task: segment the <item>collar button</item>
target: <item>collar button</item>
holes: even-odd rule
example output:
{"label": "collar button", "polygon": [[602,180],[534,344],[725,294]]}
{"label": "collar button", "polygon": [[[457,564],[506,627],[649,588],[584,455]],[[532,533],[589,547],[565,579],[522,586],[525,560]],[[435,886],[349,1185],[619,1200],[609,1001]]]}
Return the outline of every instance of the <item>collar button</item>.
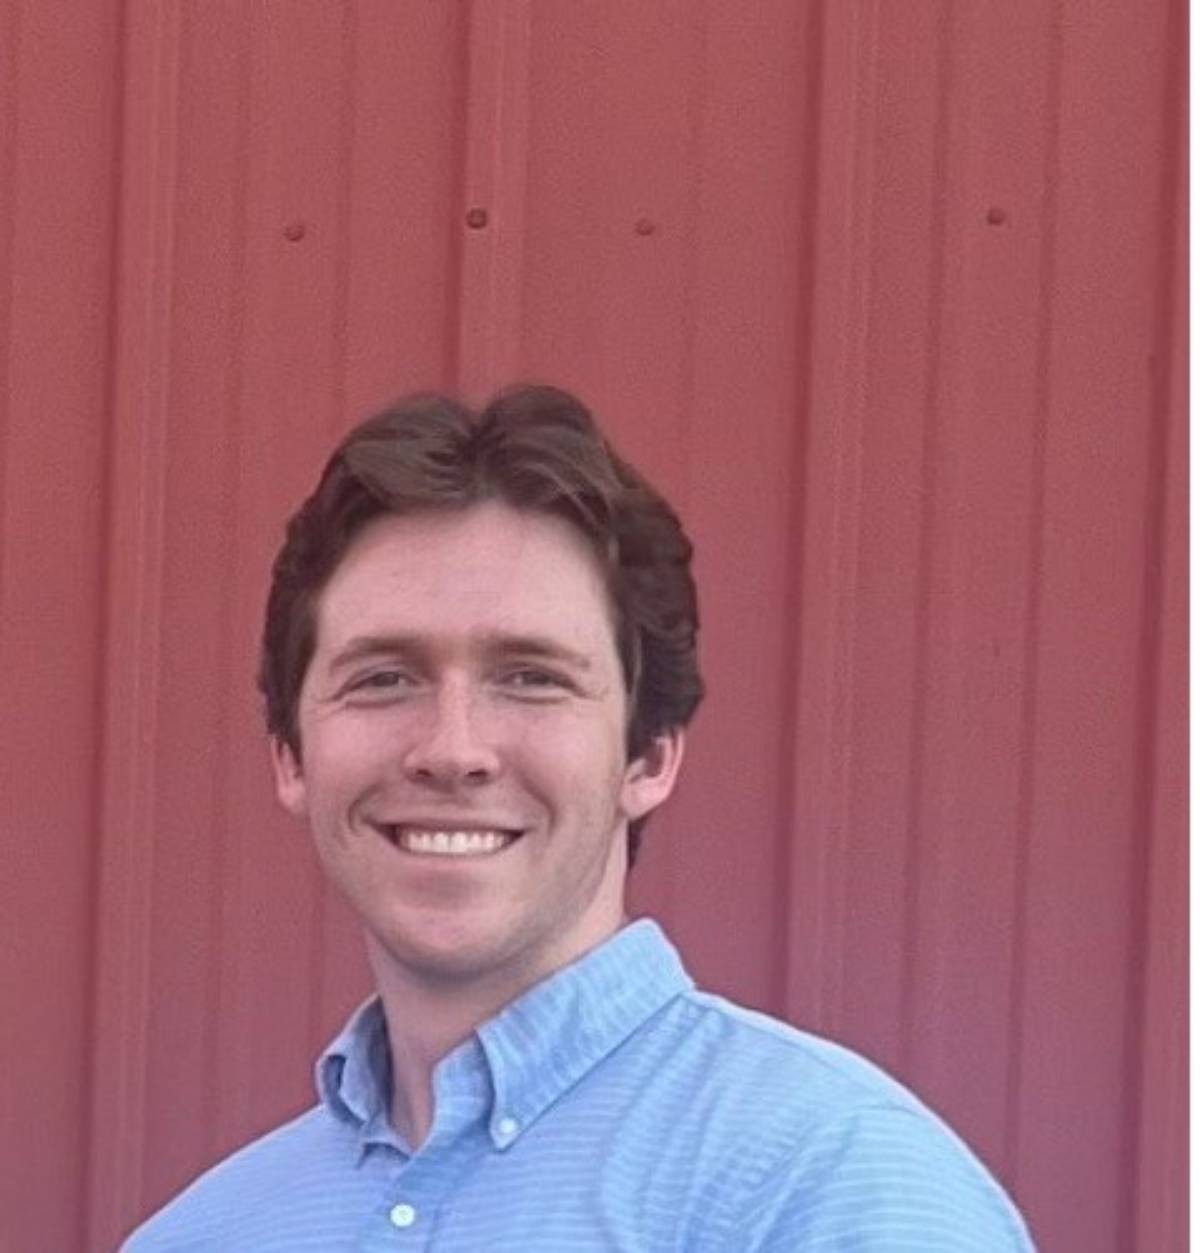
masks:
{"label": "collar button", "polygon": [[389,1215],[391,1223],[399,1229],[405,1229],[410,1227],[417,1221],[417,1211],[412,1205],[404,1203],[398,1203],[391,1208]]}

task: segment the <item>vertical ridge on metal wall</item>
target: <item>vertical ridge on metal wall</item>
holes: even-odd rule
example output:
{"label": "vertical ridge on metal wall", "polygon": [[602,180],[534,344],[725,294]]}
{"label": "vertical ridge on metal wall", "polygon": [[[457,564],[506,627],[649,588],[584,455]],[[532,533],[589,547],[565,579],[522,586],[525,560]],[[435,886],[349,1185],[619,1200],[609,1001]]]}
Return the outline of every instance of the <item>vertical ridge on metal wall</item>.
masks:
{"label": "vertical ridge on metal wall", "polygon": [[[239,501],[248,475],[242,452],[242,434],[248,423],[245,400],[246,370],[247,297],[244,278],[247,266],[250,100],[253,54],[247,33],[238,39],[236,33],[231,36],[237,51],[230,67],[234,82],[231,109],[234,119],[230,162],[234,175],[229,188],[228,261],[224,274],[213,274],[214,284],[224,279],[228,313],[220,347],[221,378],[216,391],[222,442],[219,450],[222,479],[229,500]],[[232,754],[236,723],[230,710],[231,694],[224,692],[214,724],[223,752],[212,753],[211,786],[213,826],[211,884],[224,884],[230,875],[231,847],[244,834],[237,829],[237,808],[223,775]],[[226,1086],[221,1082],[222,1006],[226,988],[222,963],[210,953],[204,988],[207,1020],[213,1025],[206,1033],[202,1065],[211,1119],[206,1138],[209,1148],[226,1112]],[[237,607],[233,573],[221,583],[217,594],[221,601],[218,673],[235,675]],[[210,887],[205,913],[209,936],[223,935],[228,894]],[[221,519],[223,547],[238,555],[235,520],[227,514]],[[221,238],[219,226],[212,224],[215,236]]]}
{"label": "vertical ridge on metal wall", "polygon": [[921,429],[917,489],[919,493],[918,534],[915,564],[914,651],[909,716],[904,871],[902,990],[897,1054],[906,1073],[913,1067],[918,986],[918,937],[923,884],[927,885],[940,825],[927,793],[934,749],[929,743],[931,694],[935,663],[931,653],[936,626],[934,616],[935,549],[945,508],[943,425],[947,420],[943,390],[945,315],[947,300],[948,203],[954,194],[948,175],[954,60],[955,10],[953,0],[944,0],[936,6],[933,57],[932,126],[928,221],[932,239],[927,262],[927,300],[929,312],[919,404]]}
{"label": "vertical ridge on metal wall", "polygon": [[1127,1126],[1122,1175],[1131,1181],[1129,1201],[1122,1215],[1121,1244],[1137,1249],[1174,1249],[1186,1241],[1188,1171],[1178,1147],[1187,1141],[1187,934],[1186,755],[1177,730],[1187,726],[1185,684],[1177,681],[1188,669],[1185,635],[1187,459],[1187,150],[1186,146],[1187,12],[1182,0],[1171,0],[1164,28],[1166,72],[1162,75],[1162,158],[1158,172],[1156,290],[1149,398],[1150,448],[1147,469],[1140,705],[1131,748],[1140,778],[1131,813],[1133,864],[1137,917],[1127,960],[1135,999],[1127,1021],[1125,1048]]}
{"label": "vertical ridge on metal wall", "polygon": [[458,388],[461,395],[478,404],[499,384],[511,381],[517,366],[521,327],[525,184],[527,161],[531,0],[511,0],[503,5],[477,0],[470,7],[464,160],[459,303]]}
{"label": "vertical ridge on metal wall", "polygon": [[808,842],[799,840],[799,818],[796,779],[801,721],[800,678],[805,648],[802,633],[807,567],[805,561],[805,471],[811,438],[813,382],[814,279],[818,269],[818,214],[823,188],[820,136],[824,120],[823,99],[829,88],[825,80],[829,51],[827,39],[827,5],[821,0],[809,12],[804,67],[806,81],[803,114],[796,122],[807,130],[807,151],[800,171],[802,216],[805,227],[800,252],[798,283],[802,295],[797,315],[796,358],[800,364],[790,461],[791,477],[787,516],[786,580],[781,601],[786,634],[780,680],[785,700],[779,747],[780,822],[777,834],[777,859],[783,906],[777,913],[773,946],[779,956],[772,1005],[784,1016],[809,1012],[793,995],[799,954],[792,940],[796,911],[792,893],[800,871],[810,872],[815,859]]}
{"label": "vertical ridge on metal wall", "polygon": [[0,1061],[7,1075],[0,1101],[0,1175],[5,1179],[5,1202],[0,1212],[0,1248],[80,1248],[88,1148],[91,919],[95,910],[96,754],[104,552],[101,536],[109,363],[106,303],[113,249],[112,224],[115,11],[112,2],[87,5],[66,22],[54,8],[18,1],[0,7],[0,366],[0,763],[0,798],[6,842],[0,893],[6,926],[0,950],[0,984],[8,992],[0,1026]]}
{"label": "vertical ridge on metal wall", "polygon": [[848,680],[856,647],[853,607],[857,570],[866,341],[868,332],[868,258],[872,232],[873,146],[868,120],[874,110],[878,15],[875,0],[822,7],[823,75],[818,123],[819,157],[814,225],[812,294],[806,448],[808,463],[802,486],[804,590],[800,604],[801,637],[798,680],[794,702],[798,724],[793,783],[794,853],[789,881],[787,980],[784,1005],[789,1017],[835,1035],[841,1027],[844,947],[851,723]]}
{"label": "vertical ridge on metal wall", "polygon": [[99,910],[96,942],[95,1003],[104,1007],[95,1020],[87,1229],[91,1247],[113,1247],[128,1216],[139,1208],[145,1147],[145,1090],[150,1045],[148,996],[155,824],[154,778],[156,769],[164,510],[166,411],[170,316],[179,8],[174,2],[153,6],[127,5],[122,56],[125,73],[122,118],[115,375],[111,400],[112,452],[108,586],[100,831]]}
{"label": "vertical ridge on metal wall", "polygon": [[1020,767],[1016,835],[1017,872],[1014,883],[1014,978],[1009,1027],[1004,1159],[1009,1178],[1021,1178],[1021,1084],[1026,1002],[1027,924],[1031,842],[1033,837],[1033,768],[1037,746],[1037,703],[1039,692],[1039,647],[1044,559],[1046,470],[1046,434],[1050,416],[1057,240],[1058,236],[1059,134],[1063,48],[1061,3],[1054,4],[1047,60],[1045,165],[1040,212],[1042,238],[1038,275],[1038,309],[1034,371],[1033,434],[1028,481],[1033,485],[1028,536],[1027,579],[1022,656]]}
{"label": "vertical ridge on metal wall", "polygon": [[[231,84],[218,72],[215,82],[205,77],[184,87],[185,99],[209,93],[222,99],[222,113],[209,119],[212,136],[230,135],[228,159],[232,175],[227,184],[212,180],[206,238],[214,261],[188,302],[188,313],[199,321],[211,301],[224,312],[225,324],[217,327],[212,348],[216,378],[194,379],[185,371],[178,410],[172,409],[172,418],[185,432],[196,426],[190,415],[210,410],[211,466],[190,465],[202,483],[215,469],[225,507],[215,520],[215,547],[226,556],[210,594],[219,604],[210,659],[215,676],[240,677],[235,662],[240,656],[237,635],[243,551],[238,542],[238,509],[250,470],[244,461],[244,433],[252,422],[246,406],[248,301],[246,286],[248,240],[253,234],[249,203],[250,100],[255,55],[251,35],[254,12],[221,23],[231,52],[226,70]],[[199,892],[207,896],[202,912],[208,942],[198,959],[202,969],[197,985],[203,1000],[203,1046],[196,1054],[205,1089],[205,1148],[213,1157],[222,1150],[221,1131],[238,1116],[225,1070],[225,1010],[241,953],[235,945],[234,961],[221,961],[218,939],[234,929],[229,918],[233,893],[222,889],[235,880],[238,846],[245,836],[231,786],[232,762],[245,755],[242,746],[234,747],[240,729],[232,708],[237,699],[227,686],[217,692],[207,721],[194,717],[215,740],[203,781],[211,839],[206,841],[206,875],[193,874]],[[209,68],[202,13],[194,5],[182,14],[189,69],[198,77]],[[201,155],[193,151],[191,169],[180,172],[184,181],[196,177]],[[214,529],[212,517],[198,510],[196,516],[206,531]],[[153,1189],[143,1185],[142,1206]]]}
{"label": "vertical ridge on metal wall", "polygon": [[[13,270],[16,223],[15,180],[19,118],[22,4],[9,4],[0,9],[0,54],[3,58],[3,82],[9,84],[9,90],[0,94],[0,187],[0,277],[4,282],[4,297],[0,305],[0,401],[6,417],[11,400],[9,387],[13,332]],[[0,517],[3,517],[6,497],[8,422],[0,423]],[[5,563],[4,546],[0,543],[0,610],[3,610]]]}

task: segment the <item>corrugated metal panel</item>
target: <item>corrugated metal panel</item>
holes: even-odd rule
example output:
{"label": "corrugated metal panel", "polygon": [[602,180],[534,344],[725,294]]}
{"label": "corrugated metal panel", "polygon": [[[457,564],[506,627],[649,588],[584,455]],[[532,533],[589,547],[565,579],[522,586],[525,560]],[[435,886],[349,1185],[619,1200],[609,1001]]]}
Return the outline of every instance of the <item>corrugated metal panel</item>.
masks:
{"label": "corrugated metal panel", "polygon": [[282,525],[338,430],[388,396],[427,385],[480,395],[512,377],[548,377],[579,389],[680,506],[698,545],[711,697],[693,733],[683,791],[652,828],[634,900],[665,918],[704,982],[863,1048],[940,1107],[1014,1190],[1044,1247],[1097,1253],[1184,1248],[1184,570],[1183,3],[915,2],[462,4],[96,0],[66,29],[30,2],[4,8],[0,38],[10,66],[0,93],[0,259],[7,287],[0,353],[0,626],[6,867],[4,977],[21,1012],[5,1015],[4,1175],[18,1184],[0,1222],[6,1247],[102,1249],[208,1160],[308,1101],[311,1057],[366,985],[353,923],[321,885],[302,836],[274,812],[251,678],[266,570]]}
{"label": "corrugated metal panel", "polygon": [[70,1249],[83,1247],[83,1188],[90,1148],[86,1134],[91,1045],[88,1020],[96,899],[95,800],[103,621],[106,394],[110,375],[108,327],[114,183],[113,78],[117,43],[112,15],[99,6],[64,24],[43,5],[0,6],[0,404],[0,790],[4,851],[0,882],[0,989],[0,1060],[6,1073],[0,1097],[0,1172],[5,1180],[0,1246]]}

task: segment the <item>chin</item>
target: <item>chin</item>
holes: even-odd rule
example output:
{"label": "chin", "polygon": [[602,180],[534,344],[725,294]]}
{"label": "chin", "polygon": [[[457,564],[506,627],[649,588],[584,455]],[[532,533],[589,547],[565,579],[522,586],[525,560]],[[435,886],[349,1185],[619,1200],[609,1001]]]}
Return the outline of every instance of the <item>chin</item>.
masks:
{"label": "chin", "polygon": [[505,936],[497,930],[482,928],[478,923],[444,920],[437,924],[410,927],[377,937],[388,961],[404,972],[426,981],[459,983],[480,979],[519,965],[520,944],[511,936]]}

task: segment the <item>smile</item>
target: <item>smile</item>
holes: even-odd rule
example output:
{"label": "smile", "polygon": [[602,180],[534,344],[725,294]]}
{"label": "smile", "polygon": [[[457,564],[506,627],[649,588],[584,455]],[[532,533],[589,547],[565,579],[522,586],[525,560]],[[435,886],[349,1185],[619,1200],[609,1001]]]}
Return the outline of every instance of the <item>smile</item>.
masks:
{"label": "smile", "polygon": [[411,827],[400,824],[383,824],[378,828],[392,844],[408,853],[448,857],[474,857],[492,855],[505,849],[518,839],[521,832],[498,829],[434,829]]}

